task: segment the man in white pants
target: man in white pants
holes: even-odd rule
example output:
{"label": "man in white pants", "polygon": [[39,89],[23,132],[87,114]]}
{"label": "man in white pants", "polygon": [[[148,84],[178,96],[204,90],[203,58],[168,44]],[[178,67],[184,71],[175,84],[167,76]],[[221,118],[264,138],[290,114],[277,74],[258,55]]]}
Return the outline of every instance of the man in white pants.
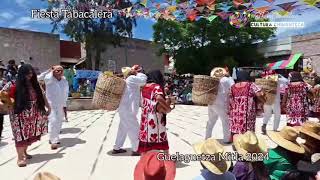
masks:
{"label": "man in white pants", "polygon": [[[234,83],[234,82],[233,78],[229,76],[229,73],[225,70],[223,68],[223,73],[224,75],[220,80],[217,97],[216,98],[212,105],[208,105],[208,114],[209,118],[207,122],[205,139],[211,138],[213,129],[219,117],[221,121],[222,122],[223,134],[223,139],[224,143],[230,143],[231,132],[230,131],[228,115],[227,114],[229,102],[229,94],[231,87]],[[214,72],[215,70],[214,69],[211,75],[212,76],[214,76]],[[221,67],[220,70],[222,70]]]}
{"label": "man in white pants", "polygon": [[67,100],[69,91],[69,87],[68,82],[63,75],[63,67],[62,67],[58,65],[52,67],[52,71],[51,72],[47,72],[47,74],[44,79],[46,88],[46,96],[51,107],[51,112],[48,118],[49,118],[49,123],[48,127],[49,135],[49,142],[51,145],[51,149],[54,149],[53,150],[58,148],[58,144],[60,144],[59,137],[60,132],[62,127],[62,123],[64,118],[64,109],[67,105]]}
{"label": "man in white pants", "polygon": [[271,117],[274,112],[274,119],[273,130],[276,131],[278,130],[280,122],[281,116],[281,97],[280,95],[282,90],[287,86],[288,82],[288,80],[282,76],[281,75],[277,75],[279,76],[278,81],[277,90],[275,99],[274,104],[270,105],[264,104],[264,116],[262,130],[262,134],[266,134],[266,127],[268,123],[268,122],[271,118]]}
{"label": "man in white pants", "polygon": [[121,69],[126,79],[126,88],[119,106],[118,111],[120,119],[120,122],[117,135],[116,140],[112,154],[124,153],[127,151],[123,149],[122,150],[127,134],[131,142],[132,148],[132,156],[136,156],[140,154],[137,152],[139,140],[139,130],[138,115],[140,102],[140,98],[141,94],[140,91],[141,87],[145,85],[147,80],[147,76],[140,71],[143,69],[138,66],[135,66],[131,68],[127,67]]}

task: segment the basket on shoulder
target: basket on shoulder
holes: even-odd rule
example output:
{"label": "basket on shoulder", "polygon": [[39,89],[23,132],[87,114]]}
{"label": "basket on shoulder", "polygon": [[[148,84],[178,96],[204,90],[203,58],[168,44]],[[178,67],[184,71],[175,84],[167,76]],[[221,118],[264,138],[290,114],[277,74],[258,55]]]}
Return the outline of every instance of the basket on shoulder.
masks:
{"label": "basket on shoulder", "polygon": [[126,83],[124,79],[121,78],[116,76],[111,72],[106,72],[101,74],[100,74],[97,81],[96,86],[94,93],[92,102],[94,107],[99,108],[97,109],[102,109],[110,111],[114,111],[115,110],[119,107],[122,96],[124,92]]}

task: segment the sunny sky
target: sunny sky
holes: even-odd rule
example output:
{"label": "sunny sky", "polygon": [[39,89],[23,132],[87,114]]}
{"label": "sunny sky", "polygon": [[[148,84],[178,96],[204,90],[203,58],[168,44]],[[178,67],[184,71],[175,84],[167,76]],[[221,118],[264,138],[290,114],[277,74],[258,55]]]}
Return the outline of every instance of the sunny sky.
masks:
{"label": "sunny sky", "polygon": [[[11,28],[24,29],[33,31],[44,32],[50,33],[52,29],[52,25],[50,25],[50,20],[38,19],[31,19],[31,9],[37,9],[46,8],[46,1],[36,0],[1,0],[0,13],[0,27],[6,27]],[[302,0],[296,4],[301,5],[294,10],[293,14],[285,17],[282,17],[274,13],[269,16],[274,21],[284,21],[305,22],[305,28],[295,29],[278,29],[278,37],[281,38],[286,37],[290,35],[301,34],[315,32],[320,32],[320,9],[303,5]],[[137,26],[134,30],[134,37],[140,39],[148,40],[152,40],[152,36],[153,32],[152,27],[155,21],[150,19],[138,18],[137,21]],[[269,4],[266,0],[257,0],[254,6],[258,7],[265,6]],[[276,0],[273,4],[273,9],[280,9],[275,5],[287,2],[293,2],[293,0]],[[69,39],[65,34],[60,33],[60,39]]]}

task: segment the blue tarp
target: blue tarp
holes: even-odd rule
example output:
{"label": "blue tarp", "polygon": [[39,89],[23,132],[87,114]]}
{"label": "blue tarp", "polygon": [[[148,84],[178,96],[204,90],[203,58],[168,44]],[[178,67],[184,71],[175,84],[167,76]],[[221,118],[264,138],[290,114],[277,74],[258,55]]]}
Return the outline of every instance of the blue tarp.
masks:
{"label": "blue tarp", "polygon": [[75,79],[83,79],[94,80],[98,79],[99,76],[101,72],[101,71],[84,70],[77,70],[76,73]]}
{"label": "blue tarp", "polygon": [[73,83],[73,87],[76,92],[79,88],[79,79],[86,79],[91,81],[91,85],[94,90],[95,86],[95,85],[98,78],[101,72],[101,71],[84,70],[77,70],[76,73]]}

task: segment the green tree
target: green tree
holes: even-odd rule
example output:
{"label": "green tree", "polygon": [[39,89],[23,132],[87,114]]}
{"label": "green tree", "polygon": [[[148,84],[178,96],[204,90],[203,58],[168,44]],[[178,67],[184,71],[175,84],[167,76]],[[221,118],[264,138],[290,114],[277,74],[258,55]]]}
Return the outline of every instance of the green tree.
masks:
{"label": "green tree", "polygon": [[[132,38],[132,30],[136,23],[135,19],[130,17],[120,16],[119,14],[113,13],[112,18],[90,19],[64,19],[63,15],[56,19],[51,19],[53,27],[52,31],[60,31],[64,33],[68,36],[75,41],[85,43],[85,48],[87,53],[86,60],[86,66],[89,70],[93,68],[92,62],[94,62],[94,69],[99,71],[101,58],[101,53],[105,51],[108,45],[120,46],[121,40],[124,38]],[[107,4],[112,4],[111,0],[68,0],[67,7],[62,6],[63,1],[48,1],[48,6],[47,11],[51,11],[55,8],[60,8],[62,7],[71,9],[75,9],[79,11],[85,12],[89,12],[91,9],[96,8],[106,7]],[[114,8],[119,9],[126,8],[132,6],[131,2],[123,0],[120,0],[118,5]],[[100,6],[93,5],[92,6],[92,2],[99,5]],[[109,11],[106,8],[105,11]]]}
{"label": "green tree", "polygon": [[[193,22],[188,21],[182,22],[164,20],[160,20],[153,26],[154,30],[153,38],[155,42],[161,45],[160,53],[166,53],[172,56],[175,60],[175,66],[178,73],[208,74],[213,66],[227,66],[231,67],[236,65],[243,66],[251,66],[261,64],[263,59],[262,55],[257,52],[256,43],[261,41],[265,41],[274,35],[275,29],[273,28],[252,28],[248,26],[238,29],[230,25],[228,21],[218,18],[211,22],[205,19],[200,19],[199,21]],[[257,19],[251,18],[251,21],[267,21],[267,19]]]}

